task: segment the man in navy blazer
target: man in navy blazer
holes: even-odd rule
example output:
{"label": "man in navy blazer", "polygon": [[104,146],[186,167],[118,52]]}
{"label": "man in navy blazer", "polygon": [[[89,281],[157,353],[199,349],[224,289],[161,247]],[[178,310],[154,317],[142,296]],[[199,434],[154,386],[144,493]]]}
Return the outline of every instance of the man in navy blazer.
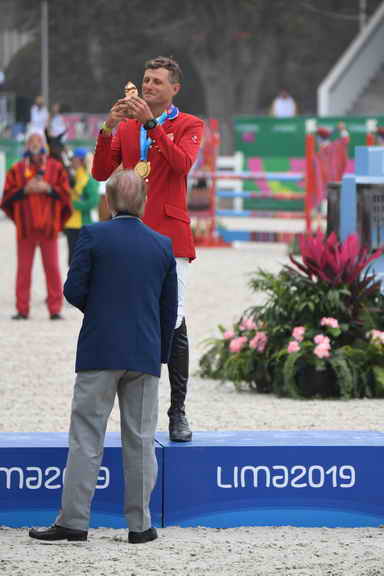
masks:
{"label": "man in navy blazer", "polygon": [[77,349],[76,366],[77,373],[72,408],[68,458],[62,497],[62,507],[54,525],[46,530],[30,529],[29,536],[42,540],[86,540],[92,499],[102,458],[106,426],[117,393],[119,399],[125,485],[125,513],[129,527],[128,542],[133,543],[149,542],[158,536],[151,524],[149,505],[150,497],[156,481],[157,467],[154,449],[154,442],[158,413],[158,384],[162,362],[167,364],[177,313],[177,286],[176,265],[172,250],[171,240],[146,226],[141,220],[145,202],[145,183],[132,171],[123,170],[114,174],[107,183],[107,200],[113,216],[112,220],[82,227],[64,288],[65,298],[84,313]]}

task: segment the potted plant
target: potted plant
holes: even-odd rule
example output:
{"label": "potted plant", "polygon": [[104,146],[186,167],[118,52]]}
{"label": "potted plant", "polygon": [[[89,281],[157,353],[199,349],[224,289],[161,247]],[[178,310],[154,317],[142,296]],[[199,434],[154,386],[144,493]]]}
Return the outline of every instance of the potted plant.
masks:
{"label": "potted plant", "polygon": [[342,328],[339,324],[337,319],[330,317],[322,317],[318,327],[297,326],[293,328],[290,338],[286,346],[275,354],[275,375],[273,389],[277,394],[293,397],[354,397],[358,395],[358,374],[352,369],[348,357],[344,353],[344,347],[339,346],[343,331],[348,329],[346,325]]}
{"label": "potted plant", "polygon": [[200,359],[200,376],[209,378],[232,381],[239,390],[242,383],[246,382],[250,388],[263,392],[272,390],[265,360],[267,356],[268,336],[261,323],[256,323],[252,317],[243,316],[229,331],[222,326],[218,326],[222,336],[205,341],[208,349]]}
{"label": "potted plant", "polygon": [[[366,336],[373,333],[377,335],[383,327],[383,298],[378,280],[369,271],[368,264],[382,252],[370,253],[360,246],[357,236],[351,236],[341,244],[333,233],[327,237],[320,233],[313,237],[301,237],[299,241],[302,261],[291,255],[291,266],[286,266],[276,275],[259,269],[250,282],[251,289],[264,295],[264,303],[248,309],[229,331],[221,327],[221,337],[208,341],[208,349],[199,361],[202,376],[230,380],[238,386],[240,382],[246,382],[252,389],[297,397],[331,396],[352,397],[379,395],[384,394],[384,340]],[[266,336],[257,336],[260,332]]]}

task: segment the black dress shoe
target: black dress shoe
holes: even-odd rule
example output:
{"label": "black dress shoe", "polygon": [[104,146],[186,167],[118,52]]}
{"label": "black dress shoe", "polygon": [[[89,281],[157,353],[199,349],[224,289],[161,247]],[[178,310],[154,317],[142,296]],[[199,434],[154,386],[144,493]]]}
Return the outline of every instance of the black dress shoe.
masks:
{"label": "black dress shoe", "polygon": [[29,536],[32,538],[44,541],[56,541],[60,540],[75,541],[86,541],[88,533],[89,532],[81,530],[66,528],[58,525],[54,525],[46,529],[40,530],[33,528],[29,530]]}
{"label": "black dress shoe", "polygon": [[62,315],[60,314],[51,314],[50,317],[51,320],[62,320],[64,319]]}
{"label": "black dress shoe", "polygon": [[13,321],[14,320],[26,320],[28,319],[28,315],[24,315],[20,313],[17,313],[11,317]]}
{"label": "black dress shoe", "polygon": [[128,538],[128,542],[134,544],[146,543],[147,542],[152,541],[158,538],[158,536],[157,532],[155,528],[152,527],[146,530],[147,531],[139,532],[129,531]]}

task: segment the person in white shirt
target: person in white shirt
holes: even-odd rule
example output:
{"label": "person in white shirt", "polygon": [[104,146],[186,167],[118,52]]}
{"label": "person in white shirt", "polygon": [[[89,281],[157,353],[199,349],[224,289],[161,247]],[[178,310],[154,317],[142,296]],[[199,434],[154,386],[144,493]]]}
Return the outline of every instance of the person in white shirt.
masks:
{"label": "person in white shirt", "polygon": [[295,101],[286,90],[281,90],[278,95],[274,100],[272,104],[271,111],[271,115],[275,117],[292,117],[297,115],[297,106]]}
{"label": "person in white shirt", "polygon": [[64,141],[65,139],[64,135],[67,129],[64,119],[60,112],[61,112],[61,108],[59,102],[52,105],[51,114],[49,119],[48,132],[50,137],[55,138],[62,136],[61,140]]}
{"label": "person in white shirt", "polygon": [[36,97],[34,106],[32,105],[30,113],[30,123],[28,129],[29,132],[36,131],[43,134],[48,126],[49,114],[47,107],[45,105],[43,97],[40,95]]}

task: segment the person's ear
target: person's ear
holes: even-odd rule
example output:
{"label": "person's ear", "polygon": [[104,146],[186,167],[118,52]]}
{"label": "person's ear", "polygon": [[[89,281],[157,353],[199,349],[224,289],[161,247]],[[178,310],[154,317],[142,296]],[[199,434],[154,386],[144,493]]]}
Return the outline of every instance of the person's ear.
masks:
{"label": "person's ear", "polygon": [[112,217],[114,212],[112,209],[108,200],[108,196],[107,194],[105,195],[106,207],[109,212]]}
{"label": "person's ear", "polygon": [[179,83],[175,83],[177,84],[172,84],[173,92],[173,96],[176,96],[179,92],[181,88],[181,84]]}
{"label": "person's ear", "polygon": [[148,179],[146,179],[143,184],[144,188],[144,208],[147,202],[148,196]]}

